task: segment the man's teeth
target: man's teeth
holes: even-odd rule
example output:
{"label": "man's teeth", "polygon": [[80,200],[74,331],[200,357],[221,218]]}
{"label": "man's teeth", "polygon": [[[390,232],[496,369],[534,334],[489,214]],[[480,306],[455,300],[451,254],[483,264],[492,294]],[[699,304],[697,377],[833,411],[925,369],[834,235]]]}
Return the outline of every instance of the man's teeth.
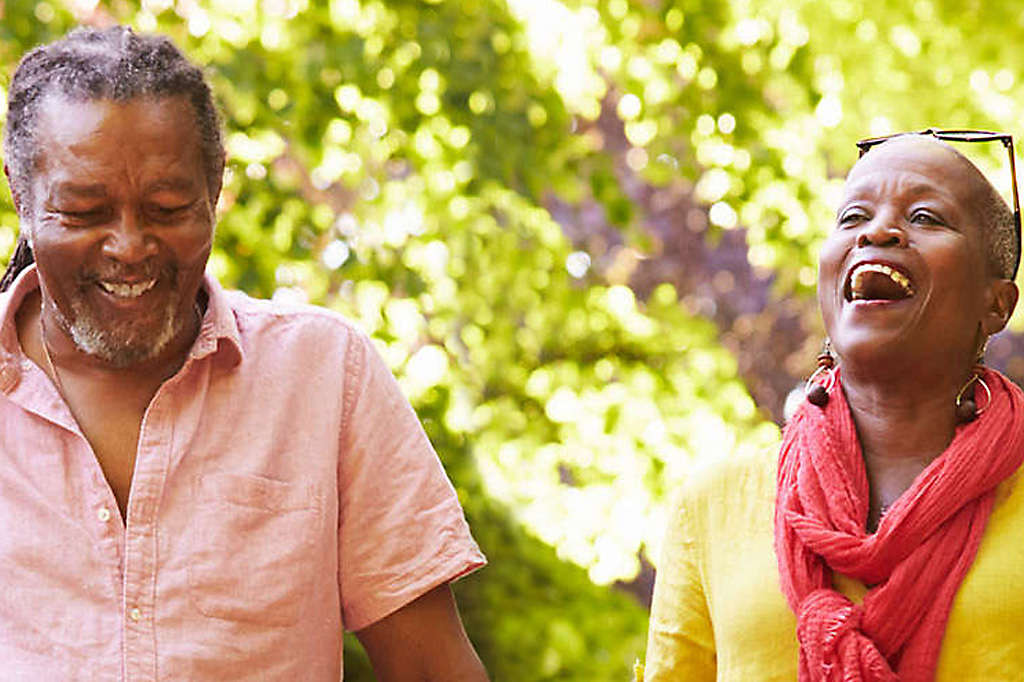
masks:
{"label": "man's teeth", "polygon": [[864,290],[864,277],[871,272],[883,274],[900,287],[907,297],[912,296],[914,292],[909,279],[902,273],[886,265],[877,263],[867,263],[856,266],[851,277],[851,300],[867,299]]}
{"label": "man's teeth", "polygon": [[124,298],[135,298],[141,296],[152,288],[156,282],[156,278],[132,284],[128,283],[114,282],[100,280],[99,284],[107,293]]}

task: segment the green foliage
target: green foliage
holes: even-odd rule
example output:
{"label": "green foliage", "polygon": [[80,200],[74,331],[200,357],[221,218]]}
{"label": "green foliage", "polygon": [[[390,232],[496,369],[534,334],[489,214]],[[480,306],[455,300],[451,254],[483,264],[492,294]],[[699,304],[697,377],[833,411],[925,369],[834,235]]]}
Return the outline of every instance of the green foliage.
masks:
{"label": "green foliage", "polygon": [[[1024,15],[1010,2],[965,7],[962,3],[932,1],[879,3],[739,0],[726,4],[713,2],[635,3],[611,0],[598,3],[608,42],[622,53],[608,79],[643,102],[635,115],[622,117],[637,128],[650,123],[653,137],[636,140],[651,159],[675,158],[684,175],[694,181],[697,198],[708,204],[725,203],[716,226],[727,228],[736,223],[746,228],[751,266],[772,271],[779,295],[813,289],[817,248],[830,223],[841,177],[856,158],[854,143],[859,138],[930,127],[969,127],[1016,131],[1024,102],[1012,89],[1019,77],[1017,44],[1007,37],[1024,23]],[[1005,192],[1009,195],[1009,176],[1002,148],[995,144],[986,150],[968,150]],[[652,182],[664,182],[665,172],[654,164],[642,170]],[[602,47],[591,59],[601,64]]]}
{"label": "green foliage", "polygon": [[[832,221],[831,206],[858,137],[935,125],[1013,128],[1023,102],[1015,95],[1017,42],[1008,38],[1024,17],[1009,3],[964,13],[959,3],[921,0],[913,4],[747,0],[599,1],[236,0],[203,4],[171,0],[75,2],[8,0],[0,9],[0,101],[17,58],[34,44],[56,38],[77,22],[120,21],[170,34],[209,74],[223,109],[229,158],[211,270],[226,283],[260,296],[306,300],[347,313],[375,337],[437,445],[491,566],[455,586],[467,626],[495,680],[623,680],[643,646],[645,611],[607,583],[635,578],[642,555],[655,560],[666,493],[697,455],[775,446],[778,431],[755,406],[714,317],[656,271],[640,296],[631,275],[651,271],[667,237],[653,229],[666,197],[696,208],[696,215],[672,216],[672,229],[699,232],[710,247],[735,228],[745,228],[746,262],[728,266],[772,278],[773,304],[812,317],[816,248]],[[0,257],[13,248],[18,221],[9,202],[0,200]],[[346,639],[347,679],[372,679],[364,654]],[[778,365],[799,366],[799,348],[778,349]],[[982,164],[1002,169],[1001,149],[980,152]]]}

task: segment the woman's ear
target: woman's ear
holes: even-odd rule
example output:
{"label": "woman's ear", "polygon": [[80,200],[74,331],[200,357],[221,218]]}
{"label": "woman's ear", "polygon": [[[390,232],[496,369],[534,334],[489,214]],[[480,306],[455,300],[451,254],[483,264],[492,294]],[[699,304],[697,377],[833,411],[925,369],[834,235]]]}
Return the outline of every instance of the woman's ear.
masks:
{"label": "woman's ear", "polygon": [[1015,308],[1019,294],[1017,286],[1013,280],[1003,279],[993,279],[989,286],[989,307],[982,320],[981,326],[985,336],[989,336],[1002,330],[1006,325]]}

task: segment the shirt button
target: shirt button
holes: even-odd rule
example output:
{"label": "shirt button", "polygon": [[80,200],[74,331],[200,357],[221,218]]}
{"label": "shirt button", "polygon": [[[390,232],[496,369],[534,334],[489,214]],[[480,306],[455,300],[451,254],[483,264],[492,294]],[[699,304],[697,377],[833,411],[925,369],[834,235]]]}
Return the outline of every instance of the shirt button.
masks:
{"label": "shirt button", "polygon": [[142,615],[140,608],[132,608],[129,613],[130,618],[134,621],[139,621]]}
{"label": "shirt button", "polygon": [[0,390],[5,392],[14,388],[18,383],[20,371],[8,361],[4,363],[0,363]]}
{"label": "shirt button", "polygon": [[105,523],[110,520],[111,516],[111,512],[106,508],[102,508],[97,512],[97,516],[100,521]]}

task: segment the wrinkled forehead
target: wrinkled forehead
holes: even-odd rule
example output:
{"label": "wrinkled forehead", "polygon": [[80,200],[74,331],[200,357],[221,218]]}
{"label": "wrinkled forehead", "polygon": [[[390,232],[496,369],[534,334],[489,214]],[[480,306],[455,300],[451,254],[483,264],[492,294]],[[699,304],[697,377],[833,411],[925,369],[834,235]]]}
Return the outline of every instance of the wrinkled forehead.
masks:
{"label": "wrinkled forehead", "polygon": [[71,162],[91,166],[152,159],[147,163],[184,164],[195,165],[198,173],[201,160],[201,140],[189,102],[182,96],[144,96],[118,101],[107,99],[78,100],[52,94],[43,101],[36,130],[37,170],[51,169]]}
{"label": "wrinkled forehead", "polygon": [[900,184],[916,184],[923,190],[930,189],[947,195],[968,209],[979,191],[987,181],[971,162],[951,147],[930,137],[918,135],[908,135],[890,140],[870,149],[854,166],[847,177],[844,192],[846,197],[866,191],[882,191],[887,188],[894,188]]}
{"label": "wrinkled forehead", "polygon": [[48,137],[61,141],[100,129],[105,126],[126,129],[172,127],[199,134],[195,112],[187,97],[180,94],[139,95],[131,98],[117,99],[105,97],[78,97],[57,92],[48,92],[41,100],[38,111],[38,125]]}

